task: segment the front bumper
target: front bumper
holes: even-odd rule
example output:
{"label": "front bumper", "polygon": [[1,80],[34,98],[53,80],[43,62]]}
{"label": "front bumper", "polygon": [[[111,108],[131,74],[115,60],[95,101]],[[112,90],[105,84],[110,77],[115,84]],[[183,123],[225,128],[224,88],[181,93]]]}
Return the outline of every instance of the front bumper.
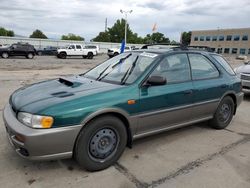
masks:
{"label": "front bumper", "polygon": [[250,93],[250,80],[242,80],[242,91],[245,93]]}
{"label": "front bumper", "polygon": [[[16,115],[9,104],[7,104],[4,109],[3,113],[3,117],[9,141],[17,153],[21,156],[28,159],[33,160],[48,160],[57,159],[68,158],[72,157],[74,145],[77,136],[80,131],[82,126],[80,125],[59,128],[41,129],[34,129],[26,126],[21,123],[16,119]],[[17,139],[21,137],[23,140]]]}

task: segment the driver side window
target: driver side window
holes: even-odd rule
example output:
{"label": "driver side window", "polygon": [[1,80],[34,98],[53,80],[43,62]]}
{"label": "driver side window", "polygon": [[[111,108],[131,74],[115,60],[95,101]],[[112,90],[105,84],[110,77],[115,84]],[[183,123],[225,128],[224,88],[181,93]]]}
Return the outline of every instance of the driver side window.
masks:
{"label": "driver side window", "polygon": [[189,81],[191,80],[190,69],[188,58],[186,54],[173,54],[175,55],[171,55],[164,58],[152,73],[151,76],[160,76],[166,78],[167,82],[167,84],[170,83],[175,83]]}

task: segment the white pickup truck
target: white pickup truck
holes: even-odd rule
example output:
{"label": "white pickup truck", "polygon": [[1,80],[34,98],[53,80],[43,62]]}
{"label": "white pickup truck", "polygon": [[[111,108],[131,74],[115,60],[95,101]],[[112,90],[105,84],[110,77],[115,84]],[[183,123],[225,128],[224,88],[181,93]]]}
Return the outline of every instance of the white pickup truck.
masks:
{"label": "white pickup truck", "polygon": [[64,59],[68,56],[82,56],[84,58],[92,59],[96,54],[97,56],[96,50],[94,49],[85,48],[83,45],[79,44],[71,44],[64,49],[58,49],[57,52],[57,56],[58,58],[62,58]]}

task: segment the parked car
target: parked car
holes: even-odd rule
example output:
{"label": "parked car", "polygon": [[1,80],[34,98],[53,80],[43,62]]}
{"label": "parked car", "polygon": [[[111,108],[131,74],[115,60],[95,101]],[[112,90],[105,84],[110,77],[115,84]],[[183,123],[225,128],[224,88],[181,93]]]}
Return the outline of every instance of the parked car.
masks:
{"label": "parked car", "polygon": [[85,47],[83,48],[90,49],[94,49],[96,52],[96,54],[99,54],[100,52],[99,46],[97,45],[85,45]]}
{"label": "parked car", "polygon": [[92,59],[96,53],[96,49],[90,49],[84,48],[84,46],[80,44],[72,44],[68,46],[64,49],[58,49],[57,52],[57,56],[58,58],[62,58],[64,59],[68,56],[82,56],[84,58]]}
{"label": "parked car", "polygon": [[241,78],[242,82],[243,92],[248,93],[250,93],[250,61],[246,61],[248,62],[245,62],[245,64],[235,69],[235,71],[239,78]]}
{"label": "parked car", "polygon": [[122,154],[126,146],[131,146],[133,140],[150,135],[204,121],[209,121],[212,128],[223,129],[229,125],[238,107],[243,99],[243,94],[241,90],[241,81],[221,55],[204,51],[176,48],[165,50],[142,50],[126,52],[108,60],[83,74],[45,81],[18,89],[10,96],[9,103],[4,107],[3,116],[10,143],[14,146],[16,152],[22,157],[33,160],[45,160],[74,157],[80,165],[88,170],[93,171],[104,169],[115,163]]}
{"label": "parked car", "polygon": [[36,52],[34,46],[27,43],[16,43],[6,48],[0,48],[0,56],[2,56],[2,58],[8,58],[10,56],[24,56],[29,59],[31,59],[35,56]]}
{"label": "parked car", "polygon": [[[120,48],[122,47],[117,46],[119,47],[113,48],[109,48],[107,52],[107,55],[111,58],[120,54]],[[124,50],[124,52],[130,51],[134,49],[130,46],[126,46]]]}
{"label": "parked car", "polygon": [[57,55],[57,49],[59,48],[56,47],[51,46],[44,48],[35,50],[37,51],[37,55],[41,56],[42,55]]}

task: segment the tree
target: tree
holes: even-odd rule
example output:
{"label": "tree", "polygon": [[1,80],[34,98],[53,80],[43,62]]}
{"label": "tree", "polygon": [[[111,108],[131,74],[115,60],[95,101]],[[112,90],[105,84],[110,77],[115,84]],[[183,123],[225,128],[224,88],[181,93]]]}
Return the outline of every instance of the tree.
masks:
{"label": "tree", "polygon": [[40,30],[36,29],[30,36],[30,38],[34,38],[47,39],[47,36]]}
{"label": "tree", "polygon": [[[118,19],[112,27],[107,29],[107,31],[103,32],[101,32],[94,38],[91,40],[98,42],[113,42],[120,43],[124,38],[125,20],[123,19]],[[133,32],[130,27],[128,23],[127,26],[127,43],[141,44],[146,43],[170,43],[170,42],[169,38],[165,37],[164,34],[158,32],[156,33],[151,34],[153,35],[147,34],[144,38],[139,36],[138,35],[138,34]]]}
{"label": "tree", "polygon": [[14,35],[14,31],[10,30],[6,30],[5,28],[1,27],[0,28],[0,36],[8,36],[13,37]]}
{"label": "tree", "polygon": [[110,34],[106,31],[104,32],[100,32],[99,35],[92,39],[93,41],[98,42],[110,42],[111,41],[110,38]]}
{"label": "tree", "polygon": [[[94,39],[93,37],[93,41],[100,42],[113,42],[120,43],[124,38],[125,23],[125,19],[120,19],[122,20],[117,20],[114,25],[110,28],[106,29],[108,30],[104,32],[100,32]],[[129,24],[127,24],[127,43],[143,43],[143,39],[142,37],[138,37],[138,35],[137,33],[133,33],[131,29],[130,28]]]}
{"label": "tree", "polygon": [[181,38],[181,43],[185,45],[189,45],[191,41],[191,35],[192,35],[191,31],[187,32],[183,32]]}
{"label": "tree", "polygon": [[61,39],[64,40],[71,40],[80,41],[84,41],[85,39],[83,37],[70,33],[67,35],[62,35]]}
{"label": "tree", "polygon": [[165,37],[163,33],[157,32],[150,35],[150,33],[149,35],[148,33],[144,39],[144,43],[148,43],[146,44],[151,43],[170,43],[170,42],[169,38]]}

